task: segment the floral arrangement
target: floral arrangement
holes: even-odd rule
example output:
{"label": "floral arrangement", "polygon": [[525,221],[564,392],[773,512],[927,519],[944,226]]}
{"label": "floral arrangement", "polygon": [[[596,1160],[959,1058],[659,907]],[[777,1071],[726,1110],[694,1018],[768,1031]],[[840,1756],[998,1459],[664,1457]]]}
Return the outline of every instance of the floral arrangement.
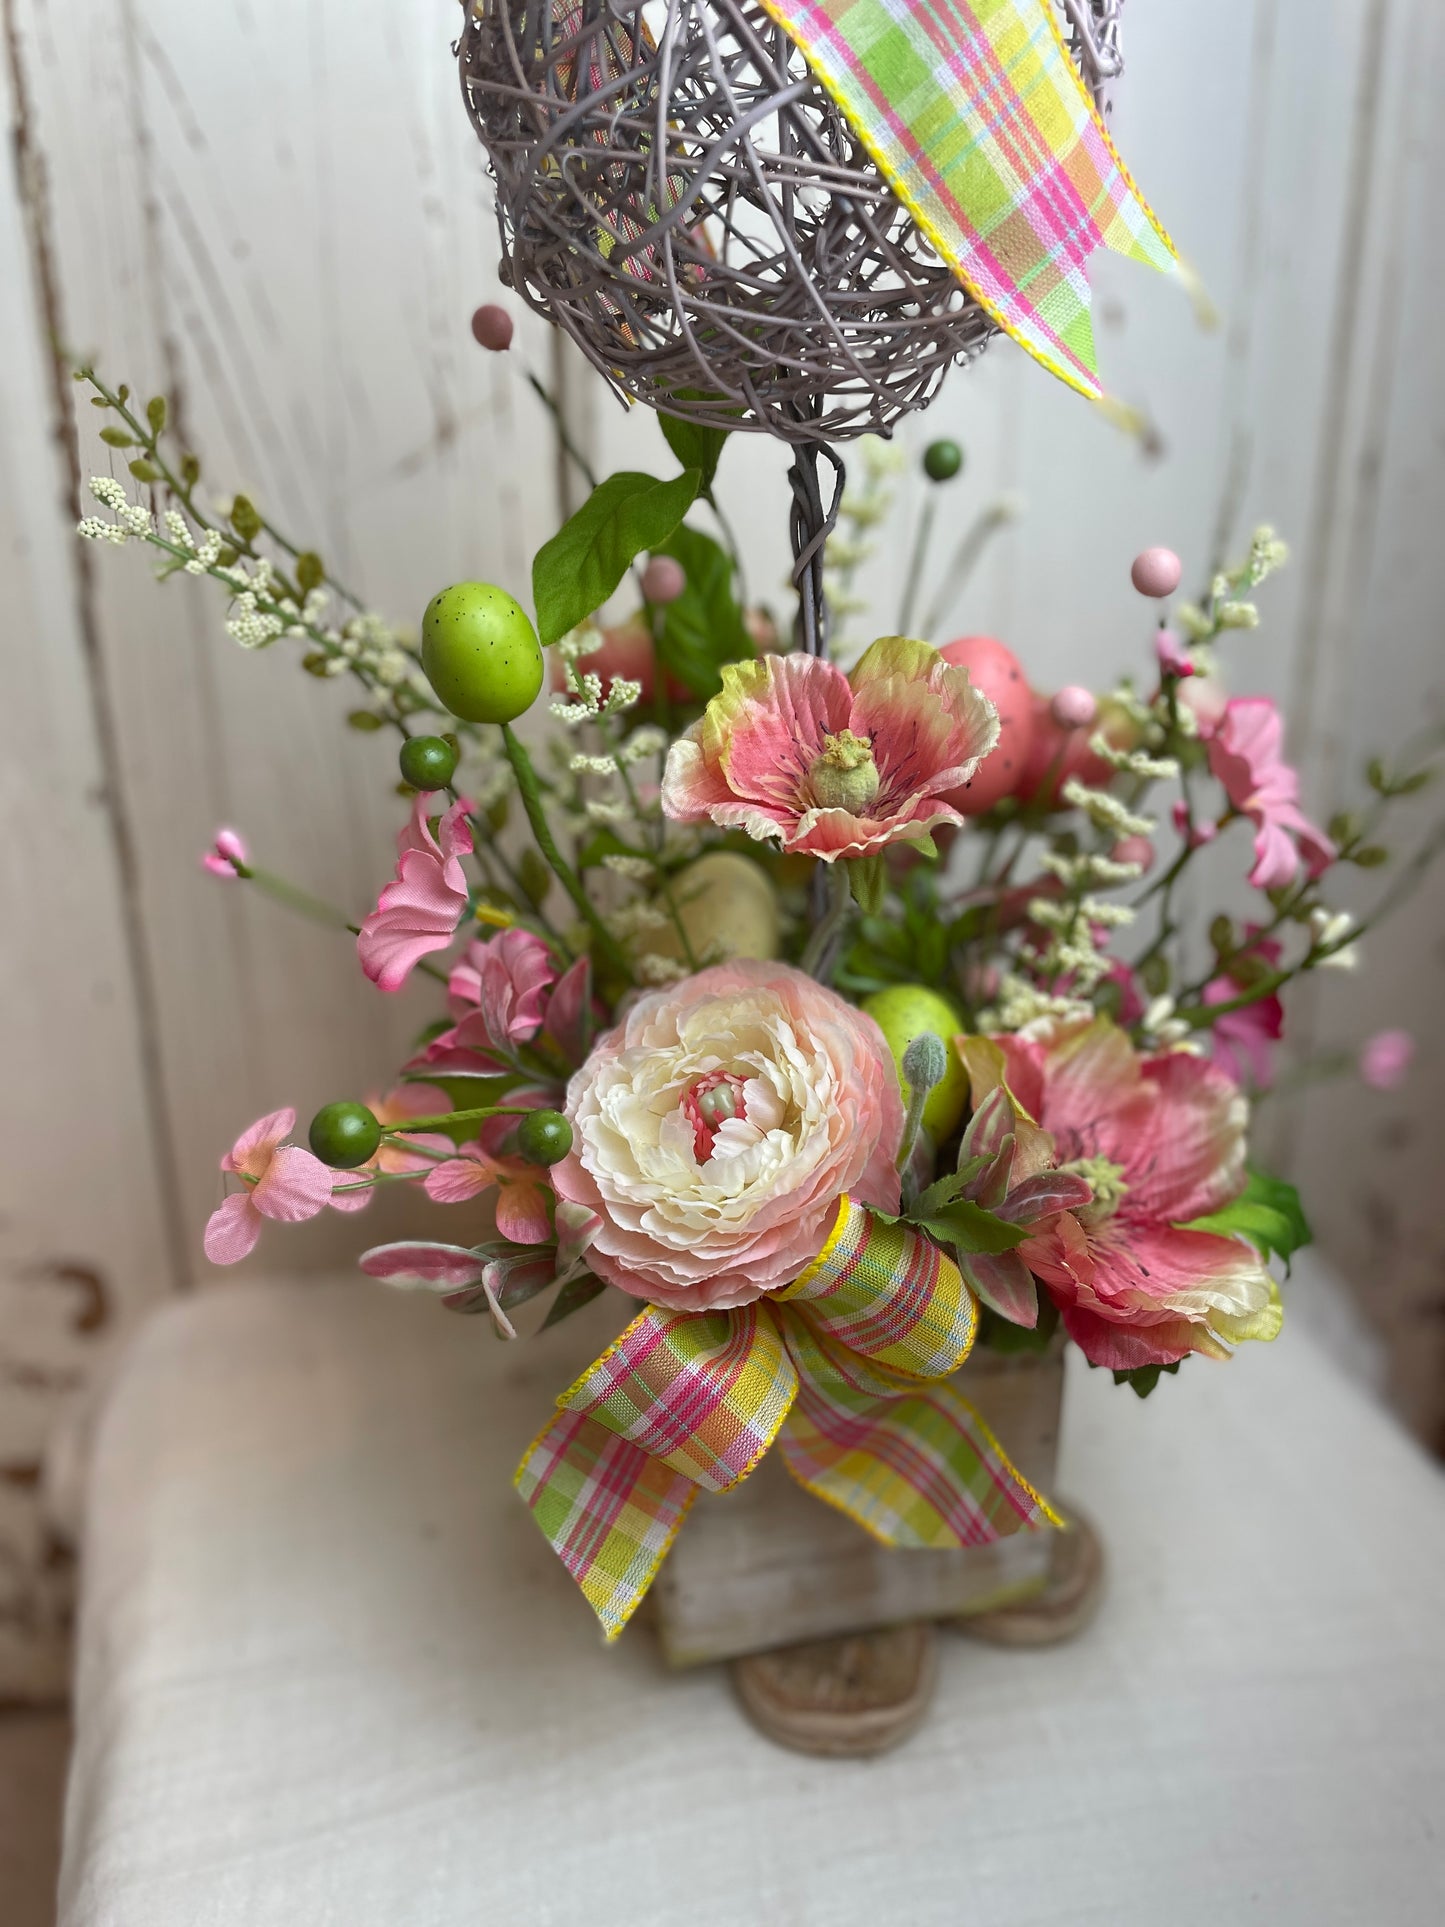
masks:
{"label": "floral arrangement", "polygon": [[[383,1184],[420,1192],[416,1237],[366,1250],[362,1271],[488,1318],[505,1339],[534,1299],[551,1326],[610,1288],[637,1302],[633,1322],[570,1390],[521,1463],[517,1487],[611,1636],[637,1607],[696,1492],[736,1486],[775,1445],[800,1483],[892,1546],[968,1546],[1058,1522],[951,1380],[975,1343],[1015,1351],[1067,1341],[1142,1396],[1196,1355],[1212,1361],[1281,1330],[1280,1264],[1308,1237],[1295,1192],[1249,1162],[1250,1101],[1270,1085],[1290,986],[1311,971],[1353,967],[1361,934],[1408,889],[1425,852],[1400,868],[1372,914],[1356,921],[1329,894],[1341,868],[1384,864],[1383,811],[1428,780],[1435,746],[1368,771],[1369,804],[1321,828],[1304,810],[1274,703],[1230,690],[1229,642],[1259,620],[1252,593],[1286,557],[1269,529],[1193,603],[1178,600],[1180,563],[1160,548],[1134,560],[1134,585],[1163,608],[1145,671],[1107,691],[1038,691],[1001,641],[885,635],[841,663],[788,648],[770,614],[746,603],[740,562],[713,489],[725,435],[659,418],[681,472],[608,476],[536,556],[529,608],[496,584],[458,583],[433,598],[416,637],[370,612],[244,497],[210,500],[195,456],[175,450],[163,399],[144,406],[80,370],[139,491],[100,476],[83,537],[151,549],[164,572],[211,577],[227,597],[229,635],[252,651],[294,638],[308,673],[360,684],[355,727],[396,732],[404,807],[394,871],[353,931],[356,965],[387,995],[419,972],[435,981],[438,1010],[385,1098],[327,1104],[299,1144],[291,1108],[260,1118],[221,1159],[228,1191],[205,1229],[205,1252],[222,1265],[249,1254],[265,1224],[362,1209]],[[828,562],[837,609],[854,621],[853,575],[889,498],[889,457],[870,453]],[[298,899],[225,828],[202,859],[216,877]],[[1364,1074],[1380,1083],[1404,1075],[1409,1040],[1387,1032],[1367,1045]],[[948,564],[944,605],[1006,508],[993,508]],[[933,443],[923,465],[939,488],[962,466],[954,444]],[[607,627],[597,613],[630,580],[636,613]],[[511,323],[489,308],[477,338],[505,350]],[[546,728],[514,729],[550,684]]]}

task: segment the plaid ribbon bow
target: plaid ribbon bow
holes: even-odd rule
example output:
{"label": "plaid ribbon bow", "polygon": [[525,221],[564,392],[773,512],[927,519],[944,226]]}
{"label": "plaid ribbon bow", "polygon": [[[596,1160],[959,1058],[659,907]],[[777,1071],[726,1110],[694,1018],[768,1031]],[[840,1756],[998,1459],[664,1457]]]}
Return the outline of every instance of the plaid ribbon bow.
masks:
{"label": "plaid ribbon bow", "polygon": [[1172,273],[1179,265],[1170,240],[1134,187],[1065,47],[1051,0],[761,0],[767,11],[797,45],[899,198],[937,251],[995,322],[1052,373],[1093,400],[1103,399],[1096,368],[1086,265],[1101,246]]}
{"label": "plaid ribbon bow", "polygon": [[678,1313],[649,1305],[558,1402],[559,1411],[528,1449],[514,1483],[612,1640],[642,1600],[699,1490],[726,1492],[750,1475],[776,1438],[792,1476],[890,1547],[951,1548],[984,1545],[1022,1529],[1061,1523],[1049,1504],[1018,1474],[973,1406],[942,1381],[966,1359],[977,1333],[978,1305],[953,1262],[932,1242],[906,1225],[889,1223],[844,1197],[828,1244],[787,1290],[729,1311]]}

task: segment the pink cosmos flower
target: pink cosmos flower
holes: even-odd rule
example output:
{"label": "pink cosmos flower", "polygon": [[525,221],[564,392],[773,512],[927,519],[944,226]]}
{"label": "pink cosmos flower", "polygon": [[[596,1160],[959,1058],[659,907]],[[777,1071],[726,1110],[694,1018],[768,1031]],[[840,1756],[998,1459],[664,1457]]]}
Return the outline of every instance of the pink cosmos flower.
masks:
{"label": "pink cosmos flower", "polygon": [[588,1253],[590,1269],[632,1295],[685,1311],[738,1306],[791,1283],[824,1245],[844,1193],[890,1213],[898,1210],[899,1180],[893,1165],[904,1123],[898,1080],[884,1039],[874,1020],[795,968],[738,958],[639,999],[621,1025],[602,1037],[569,1086],[566,1109],[575,1135],[573,1150],[549,1174],[558,1197],[587,1208],[600,1219]]}
{"label": "pink cosmos flower", "polygon": [[241,869],[249,864],[248,848],[237,831],[223,826],[216,832],[211,849],[203,854],[201,860],[202,867],[215,877],[234,880]]}
{"label": "pink cosmos flower", "polygon": [[831,663],[803,654],[769,656],[724,667],[722,692],[669,752],[662,788],[664,814],[684,823],[708,820],[828,861],[866,856],[896,841],[920,840],[935,826],[967,820],[948,798],[965,787],[1000,735],[997,711],[961,668],[948,663],[930,645],[900,636],[876,641],[849,677]]}
{"label": "pink cosmos flower", "polygon": [[208,1220],[203,1245],[208,1260],[218,1265],[237,1263],[254,1249],[265,1217],[281,1222],[300,1222],[316,1216],[332,1202],[334,1173],[308,1150],[282,1142],[295,1129],[295,1110],[288,1107],[261,1118],[239,1137],[221,1162],[221,1170],[241,1177],[244,1189],[227,1197]]}
{"label": "pink cosmos flower", "polygon": [[382,890],[375,910],[363,921],[356,947],[364,972],[386,992],[397,991],[423,955],[449,945],[469,903],[469,891],[460,858],[474,848],[467,817],[471,804],[461,798],[441,817],[435,837],[429,827],[425,795],[417,795],[409,822],[398,837],[399,858],[395,880]]}
{"label": "pink cosmos flower", "polygon": [[[1273,1083],[1275,1046],[1283,1037],[1284,1009],[1278,995],[1271,994],[1216,1019],[1210,1031],[1212,1059],[1240,1088],[1268,1089]],[[1249,987],[1249,978],[1236,961],[1234,967],[1240,974],[1225,973],[1211,981],[1203,990],[1203,1001],[1210,1006],[1230,1002]],[[1251,943],[1241,955],[1256,958],[1273,969],[1283,953],[1280,943],[1267,939]]]}
{"label": "pink cosmos flower", "polygon": [[1367,1086],[1377,1090],[1389,1090],[1397,1088],[1404,1082],[1415,1054],[1415,1042],[1410,1033],[1397,1029],[1383,1031],[1370,1038],[1359,1052],[1358,1067],[1360,1077]]}
{"label": "pink cosmos flower", "polygon": [[1003,1075],[1017,1104],[1052,1136],[1059,1167],[1090,1179],[1094,1203],[1055,1220],[1019,1247],[1019,1255],[1058,1303],[1065,1328],[1092,1362],[1117,1370],[1174,1362],[1194,1351],[1225,1358],[1228,1343],[1275,1337],[1282,1321],[1277,1290],[1257,1252],[1236,1238],[1183,1228],[1229,1203],[1243,1187],[1247,1102],[1220,1069],[1190,1054],[1139,1056],[1125,1033],[1105,1019],[1047,1020],[980,1050],[977,1039],[958,1042],[973,1077],[975,1103],[981,1103]]}
{"label": "pink cosmos flower", "polygon": [[1255,862],[1248,881],[1261,890],[1281,888],[1295,881],[1302,859],[1310,878],[1320,875],[1333,861],[1337,852],[1331,840],[1305,817],[1298,806],[1299,780],[1297,772],[1282,759],[1283,721],[1274,703],[1266,698],[1238,698],[1230,701],[1209,743],[1210,770],[1224,787],[1234,808],[1255,823]]}
{"label": "pink cosmos flower", "polygon": [[496,1188],[495,1218],[499,1234],[514,1244],[532,1245],[548,1242],[553,1234],[547,1208],[548,1187],[541,1181],[537,1167],[520,1160],[492,1156],[479,1142],[462,1146],[455,1157],[432,1168],[423,1187],[434,1202],[460,1204]]}

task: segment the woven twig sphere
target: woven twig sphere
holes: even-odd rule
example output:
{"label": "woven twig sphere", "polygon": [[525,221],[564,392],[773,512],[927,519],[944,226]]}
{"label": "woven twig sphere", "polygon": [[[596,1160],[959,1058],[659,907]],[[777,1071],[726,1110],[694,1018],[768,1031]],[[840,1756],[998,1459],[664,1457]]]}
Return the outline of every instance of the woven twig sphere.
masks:
{"label": "woven twig sphere", "polygon": [[[459,51],[464,98],[495,170],[505,278],[533,306],[563,328],[615,388],[678,416],[802,441],[888,431],[901,415],[928,402],[950,364],[977,356],[996,330],[920,233],[790,39],[753,0],[469,0]],[[1118,0],[1054,0],[1080,70],[1100,106],[1118,69]]]}

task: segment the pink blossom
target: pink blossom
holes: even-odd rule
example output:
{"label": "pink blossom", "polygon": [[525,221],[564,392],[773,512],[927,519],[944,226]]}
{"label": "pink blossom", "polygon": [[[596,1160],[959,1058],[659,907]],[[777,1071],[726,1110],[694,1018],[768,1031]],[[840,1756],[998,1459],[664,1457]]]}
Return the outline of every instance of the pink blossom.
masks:
{"label": "pink blossom", "polygon": [[[1213,1061],[1240,1087],[1266,1091],[1273,1083],[1275,1046],[1283,1036],[1284,1008],[1278,996],[1272,993],[1215,1019],[1210,1032]],[[1228,1003],[1250,987],[1250,978],[1236,957],[1231,970],[1212,980],[1203,990],[1203,1003],[1212,1006]],[[1283,950],[1278,942],[1267,939],[1249,944],[1239,957],[1256,958],[1271,969],[1278,965]]]}
{"label": "pink blossom", "polygon": [[261,1118],[239,1137],[221,1162],[222,1171],[241,1177],[243,1189],[227,1197],[209,1219],[204,1236],[205,1256],[217,1265],[236,1263],[248,1255],[256,1244],[264,1217],[281,1222],[300,1222],[316,1216],[332,1202],[333,1172],[309,1151],[282,1141],[295,1129],[295,1110],[288,1107]]}
{"label": "pink blossom", "polygon": [[441,817],[435,837],[429,827],[425,796],[418,795],[408,823],[398,837],[399,858],[395,880],[382,890],[375,910],[364,920],[356,943],[364,972],[386,992],[397,991],[423,955],[448,946],[469,904],[469,891],[460,858],[474,848],[467,817],[471,804],[461,798]]}
{"label": "pink blossom", "polygon": [[225,826],[216,831],[211,849],[202,855],[201,864],[210,874],[223,879],[233,879],[250,863],[247,847],[238,832]]}
{"label": "pink blossom", "polygon": [[501,1046],[530,1041],[542,1024],[548,990],[559,975],[550,950],[542,940],[522,928],[510,928],[484,941],[473,940],[451,971],[448,988],[451,1014],[460,1021],[478,1010],[486,1037]]}
{"label": "pink blossom", "polygon": [[1382,1031],[1369,1039],[1361,1049],[1358,1061],[1359,1075],[1365,1084],[1376,1090],[1392,1090],[1404,1082],[1415,1054],[1415,1041],[1409,1032],[1396,1029]]}
{"label": "pink blossom", "polygon": [[620,1026],[603,1036],[569,1086],[566,1109],[574,1132],[573,1150],[550,1171],[556,1195],[593,1212],[600,1221],[587,1256],[591,1270],[633,1295],[680,1310],[710,1310],[740,1305],[790,1284],[824,1245],[844,1193],[890,1213],[898,1209],[899,1181],[893,1163],[903,1132],[902,1100],[891,1054],[874,1020],[801,972],[781,964],[739,959],[696,973],[678,985],[641,997]]}
{"label": "pink blossom", "polygon": [[662,788],[663,810],[674,821],[710,821],[827,861],[864,857],[898,841],[918,841],[939,824],[962,824],[966,817],[945,798],[964,787],[999,737],[998,713],[961,667],[950,664],[925,642],[891,636],[873,644],[849,677],[829,662],[807,655],[769,656],[723,667],[723,691],[669,752]]}
{"label": "pink blossom", "polygon": [[433,1167],[424,1182],[424,1190],[437,1203],[458,1203],[468,1201],[495,1187],[497,1192],[495,1215],[499,1234],[514,1243],[532,1245],[548,1241],[553,1233],[547,1210],[548,1189],[540,1179],[537,1168],[519,1159],[495,1158],[480,1143],[463,1145],[454,1158]]}
{"label": "pink blossom", "polygon": [[1174,632],[1161,628],[1155,635],[1155,648],[1161,671],[1165,674],[1182,679],[1193,677],[1196,672],[1194,663],[1180,639]]}
{"label": "pink blossom", "polygon": [[1334,860],[1336,852],[1331,840],[1305,817],[1298,806],[1299,780],[1297,772],[1282,759],[1283,721],[1274,703],[1266,698],[1231,699],[1209,744],[1210,767],[1235,809],[1255,824],[1255,862],[1248,881],[1262,890],[1283,888],[1296,880],[1302,859],[1309,877],[1318,877]]}
{"label": "pink blossom", "polygon": [[[1089,1178],[1095,1201],[1078,1213],[1059,1217],[1019,1247],[1019,1255],[1058,1303],[1065,1328],[1092,1362],[1117,1370],[1174,1362],[1194,1351],[1226,1357],[1228,1343],[1273,1337],[1281,1325],[1277,1290],[1257,1253],[1240,1239],[1187,1229],[1190,1221],[1219,1211],[1239,1193],[1245,1181],[1246,1100],[1220,1069],[1187,1053],[1141,1057],[1121,1028],[1103,1020],[1047,1020],[1024,1034],[997,1039],[1009,1090],[1018,1104],[1051,1135],[1059,1169]],[[959,1041],[974,1080],[974,1103],[981,1103],[1001,1074],[971,1040]]]}

